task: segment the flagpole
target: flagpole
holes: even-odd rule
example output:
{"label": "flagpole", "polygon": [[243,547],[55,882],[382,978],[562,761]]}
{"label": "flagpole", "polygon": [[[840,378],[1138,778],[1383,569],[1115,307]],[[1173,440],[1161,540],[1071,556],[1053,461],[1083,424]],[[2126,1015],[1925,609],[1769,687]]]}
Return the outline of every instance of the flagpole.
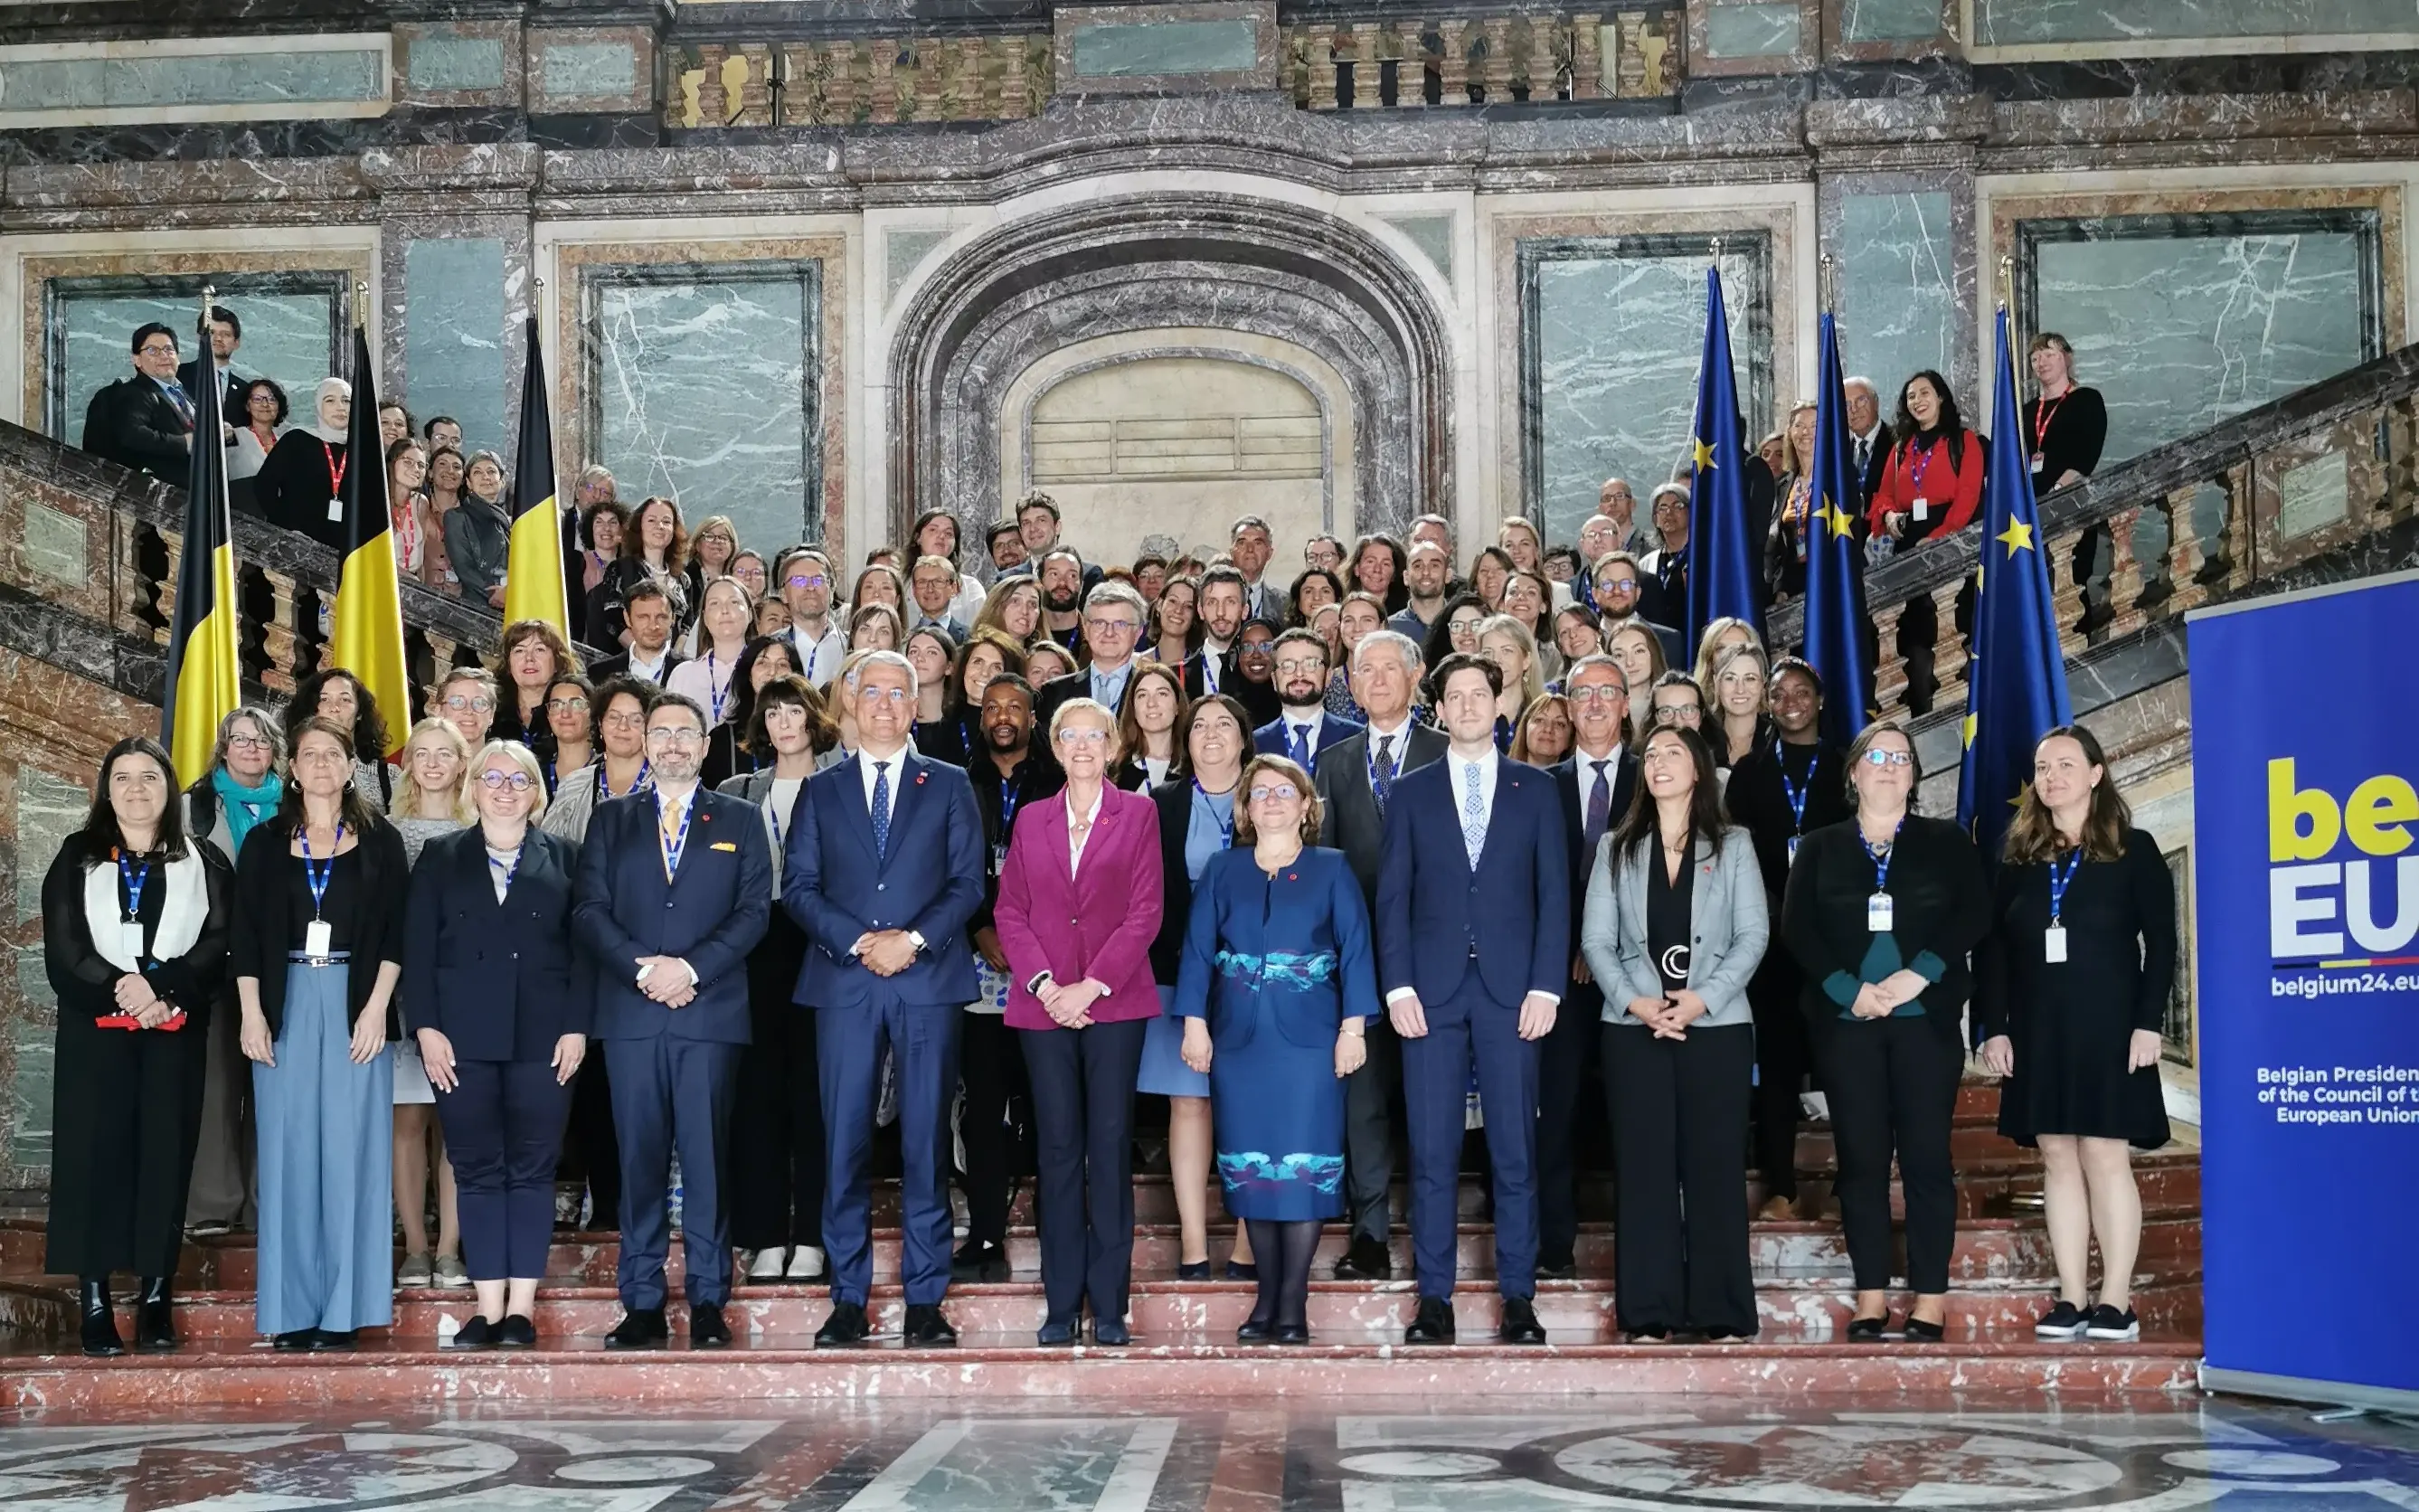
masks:
{"label": "flagpole", "polygon": [[2019,316],[2014,298],[2015,258],[2010,254],[2002,255],[1999,261],[2000,295],[1999,310],[2008,316],[2010,333],[2010,350],[2008,364],[2011,370],[2016,372],[2016,401],[2020,410],[2024,403],[2017,348],[2021,346],[2023,338]]}
{"label": "flagpole", "polygon": [[1819,257],[1818,283],[1818,311],[1822,314],[1836,314],[1834,297],[1836,271],[1836,262],[1832,254],[1825,253]]}

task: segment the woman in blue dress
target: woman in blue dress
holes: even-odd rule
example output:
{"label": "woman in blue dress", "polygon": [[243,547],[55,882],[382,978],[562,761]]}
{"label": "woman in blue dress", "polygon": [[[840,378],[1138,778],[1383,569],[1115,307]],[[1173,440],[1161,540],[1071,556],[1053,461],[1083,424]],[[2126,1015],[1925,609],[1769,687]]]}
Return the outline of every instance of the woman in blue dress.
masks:
{"label": "woman in blue dress", "polygon": [[1319,811],[1310,775],[1288,759],[1263,755],[1251,762],[1241,775],[1235,848],[1211,856],[1196,883],[1173,1012],[1184,1020],[1182,1057],[1191,1069],[1209,1075],[1218,1165],[1227,1209],[1246,1224],[1258,1261],[1259,1295],[1239,1342],[1307,1343],[1306,1306],[1309,1274],[1322,1220],[1344,1213],[1344,1079],[1363,1065],[1365,1024],[1379,1012],[1365,902],[1343,852],[1311,845],[1319,831]]}

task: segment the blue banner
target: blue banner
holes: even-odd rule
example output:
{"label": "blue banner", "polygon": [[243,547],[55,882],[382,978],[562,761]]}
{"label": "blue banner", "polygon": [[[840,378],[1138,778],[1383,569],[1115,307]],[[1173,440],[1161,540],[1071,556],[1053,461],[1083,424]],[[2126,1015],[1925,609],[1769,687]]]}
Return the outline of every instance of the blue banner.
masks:
{"label": "blue banner", "polygon": [[1803,656],[1824,680],[1821,735],[1844,749],[1878,713],[1872,695],[1873,671],[1866,641],[1869,630],[1862,579],[1863,543],[1858,529],[1864,505],[1853,457],[1834,315],[1821,316],[1816,423],[1810,518],[1799,523],[1807,559]]}
{"label": "blue banner", "polygon": [[1685,643],[1692,656],[1709,623],[1731,616],[1748,622],[1762,639],[1764,628],[1760,563],[1764,542],[1754,538],[1749,519],[1744,470],[1750,458],[1745,447],[1729,328],[1718,266],[1707,271],[1707,310],[1693,439],[1687,616]]}
{"label": "blue banner", "polygon": [[[2207,1362],[2213,1384],[2351,1402],[2407,1401],[2419,1390],[2419,1315],[2408,1294],[2419,1233],[2409,1177],[2419,1165],[2419,671],[2400,648],[2419,616],[2419,573],[2194,615],[2188,625],[2192,710]],[[2281,689],[2291,709],[2246,717],[2247,692]]]}

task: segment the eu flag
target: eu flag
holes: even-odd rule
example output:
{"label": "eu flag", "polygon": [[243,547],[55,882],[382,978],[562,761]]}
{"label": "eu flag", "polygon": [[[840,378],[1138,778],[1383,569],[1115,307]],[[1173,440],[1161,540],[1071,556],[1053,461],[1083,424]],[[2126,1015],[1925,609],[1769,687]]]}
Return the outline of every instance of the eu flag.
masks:
{"label": "eu flag", "polygon": [[1986,478],[1959,799],[1959,819],[1986,856],[1995,856],[2016,805],[2031,779],[2034,748],[2042,733],[2072,719],[2039,517],[2020,418],[2009,316],[2003,308],[1997,316],[1998,372]]}
{"label": "eu flag", "polygon": [[1859,563],[1859,497],[1834,316],[1826,312],[1821,318],[1817,412],[1808,517],[1798,525],[1805,536],[1804,656],[1822,678],[1825,696],[1819,731],[1823,739],[1844,748],[1875,715],[1872,670],[1865,638],[1866,611]]}
{"label": "eu flag", "polygon": [[1694,649],[1710,621],[1726,616],[1741,618],[1764,634],[1758,560],[1762,543],[1750,539],[1743,469],[1746,461],[1729,330],[1718,266],[1707,270],[1707,313],[1695,424],[1687,566],[1687,644]]}

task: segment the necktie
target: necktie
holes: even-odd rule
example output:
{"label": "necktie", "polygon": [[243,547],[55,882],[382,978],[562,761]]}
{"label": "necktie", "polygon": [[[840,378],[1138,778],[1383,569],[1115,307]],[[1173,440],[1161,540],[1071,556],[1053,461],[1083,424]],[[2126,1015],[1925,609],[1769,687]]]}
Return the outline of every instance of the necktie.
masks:
{"label": "necktie", "polygon": [[1382,822],[1391,793],[1391,787],[1394,777],[1394,762],[1391,751],[1393,735],[1379,737],[1377,757],[1377,764],[1372,774],[1372,789],[1378,813]]}
{"label": "necktie", "polygon": [[180,418],[188,428],[194,424],[195,409],[191,398],[182,388],[180,383],[172,383],[163,387],[179,413]]}
{"label": "necktie", "polygon": [[1303,725],[1288,723],[1287,728],[1289,733],[1288,754],[1293,761],[1306,768],[1310,765],[1309,741],[1308,729]]}
{"label": "necktie", "polygon": [[891,815],[890,789],[887,775],[888,761],[875,763],[876,779],[872,793],[871,810],[877,857],[886,859]]}
{"label": "necktie", "polygon": [[1469,863],[1474,872],[1478,867],[1486,838],[1486,817],[1479,767],[1473,763],[1464,764],[1465,787],[1462,828]]}
{"label": "necktie", "polygon": [[1859,484],[1866,473],[1870,464],[1871,445],[1871,438],[1859,438],[1856,444],[1856,464]]}
{"label": "necktie", "polygon": [[1595,777],[1586,810],[1583,830],[1585,858],[1592,860],[1608,825],[1610,813],[1610,783],[1606,771],[1610,758],[1592,762]]}

